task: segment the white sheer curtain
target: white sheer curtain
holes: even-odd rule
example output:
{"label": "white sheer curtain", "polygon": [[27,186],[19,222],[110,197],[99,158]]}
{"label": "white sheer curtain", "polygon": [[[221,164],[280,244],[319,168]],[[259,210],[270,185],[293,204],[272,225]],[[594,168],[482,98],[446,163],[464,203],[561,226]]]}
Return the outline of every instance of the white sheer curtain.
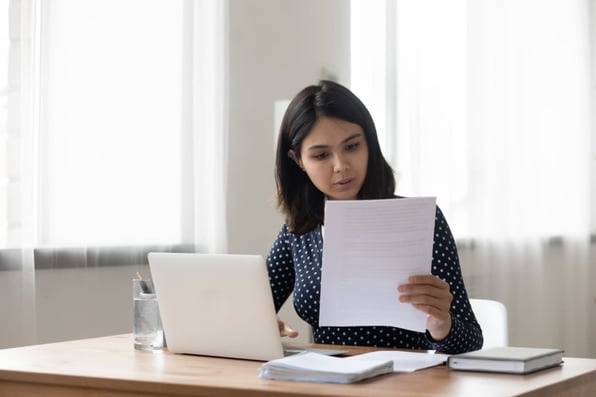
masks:
{"label": "white sheer curtain", "polygon": [[[5,288],[0,291],[3,301],[11,301],[14,292],[21,307],[23,332],[35,333],[35,273],[38,268],[85,267],[146,261],[146,251],[156,249],[222,252],[227,249],[225,211],[226,153],[225,58],[226,40],[224,19],[226,3],[218,0],[88,0],[0,0],[1,33],[0,58],[0,155],[0,283],[5,286],[16,269],[14,291]],[[25,335],[24,342],[35,342],[34,335]]]}
{"label": "white sheer curtain", "polygon": [[194,245],[204,246],[206,251],[223,253],[227,252],[226,210],[228,150],[227,152],[228,111],[226,95],[228,91],[227,42],[226,36],[227,26],[227,2],[219,0],[190,1],[194,6],[194,45],[192,62],[193,68],[193,94],[194,102],[191,111],[194,116],[193,131],[194,141],[192,158],[194,163],[193,187],[194,191],[194,215],[191,219]]}
{"label": "white sheer curtain", "polygon": [[13,23],[26,40],[15,39],[12,44],[21,47],[10,54],[15,98],[21,106],[9,106],[13,123],[4,145],[8,154],[6,206],[13,218],[3,222],[1,248],[22,247],[138,246],[143,245],[189,245],[201,250],[225,250],[225,221],[222,222],[225,187],[224,67],[223,5],[216,1],[85,1],[57,0],[50,2],[30,1],[13,2]]}
{"label": "white sheer curtain", "polygon": [[[355,38],[369,35],[367,40],[381,45],[353,47],[353,65],[352,88],[372,105],[386,152],[398,174],[398,193],[405,195],[436,195],[460,244],[460,254],[469,292],[474,296],[501,300],[509,307],[511,344],[560,346],[571,355],[585,356],[596,353],[589,321],[592,302],[589,280],[590,188],[590,92],[588,2],[584,0],[463,0],[446,2],[438,0],[404,0],[381,2],[376,11],[360,12],[359,7],[368,7],[358,0],[353,0],[352,14],[361,26],[382,20],[385,26],[376,38],[362,28],[354,32]],[[386,60],[378,65],[359,61],[377,56],[376,52]]]}

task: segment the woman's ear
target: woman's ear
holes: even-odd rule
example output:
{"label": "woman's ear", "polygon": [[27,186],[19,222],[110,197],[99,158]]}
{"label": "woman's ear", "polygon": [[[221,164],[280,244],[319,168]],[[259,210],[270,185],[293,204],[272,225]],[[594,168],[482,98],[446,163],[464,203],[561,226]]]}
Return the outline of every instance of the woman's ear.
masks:
{"label": "woman's ear", "polygon": [[304,172],[304,168],[300,159],[293,150],[288,150],[288,155]]}

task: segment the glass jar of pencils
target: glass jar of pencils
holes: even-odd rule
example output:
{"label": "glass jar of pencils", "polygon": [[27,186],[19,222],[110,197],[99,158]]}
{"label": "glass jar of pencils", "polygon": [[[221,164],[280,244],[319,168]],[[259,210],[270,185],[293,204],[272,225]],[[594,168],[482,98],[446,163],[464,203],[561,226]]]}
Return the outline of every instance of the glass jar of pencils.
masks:
{"label": "glass jar of pencils", "polygon": [[160,317],[157,298],[155,292],[154,286],[151,280],[133,279],[133,330],[134,346],[136,350],[157,351],[162,350],[164,345],[164,340],[163,329]]}

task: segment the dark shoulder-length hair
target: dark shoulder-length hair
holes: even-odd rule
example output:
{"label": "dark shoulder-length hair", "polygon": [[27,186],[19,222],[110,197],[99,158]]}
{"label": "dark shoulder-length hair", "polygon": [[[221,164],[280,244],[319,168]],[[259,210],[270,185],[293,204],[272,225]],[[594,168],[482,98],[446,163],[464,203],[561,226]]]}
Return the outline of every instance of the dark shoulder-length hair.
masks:
{"label": "dark shoulder-length hair", "polygon": [[346,87],[331,81],[320,81],[318,85],[309,86],[300,91],[290,103],[283,117],[278,137],[275,172],[278,205],[285,216],[289,231],[296,234],[304,234],[323,224],[325,197],[323,193],[315,187],[306,174],[288,154],[291,150],[298,159],[302,142],[312,129],[316,121],[323,116],[339,119],[359,125],[364,132],[368,148],[368,160],[367,173],[361,189],[358,195],[358,199],[378,199],[394,197],[395,177],[392,169],[383,156],[379,144],[376,130],[372,117],[363,103]]}

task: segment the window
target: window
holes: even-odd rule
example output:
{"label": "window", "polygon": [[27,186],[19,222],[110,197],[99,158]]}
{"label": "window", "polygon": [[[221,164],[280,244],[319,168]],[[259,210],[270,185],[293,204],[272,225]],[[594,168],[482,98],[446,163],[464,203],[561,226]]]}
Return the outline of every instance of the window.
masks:
{"label": "window", "polygon": [[182,192],[183,148],[189,145],[191,131],[183,130],[182,101],[190,85],[184,85],[182,77],[184,55],[183,50],[184,18],[182,1],[107,1],[79,2],[55,0],[47,3],[48,21],[42,39],[43,55],[40,119],[44,121],[40,127],[39,246],[134,245],[148,243],[170,244],[182,242]]}
{"label": "window", "polygon": [[[159,0],[53,1],[4,1],[3,19],[10,19],[10,38],[6,30],[1,33],[0,56],[7,62],[0,62],[0,84],[13,87],[9,99],[5,88],[0,93],[2,105],[0,136],[7,155],[0,185],[0,249],[34,247],[38,249],[68,248],[72,251],[82,247],[128,247],[185,246],[203,250],[214,244],[223,244],[221,211],[225,178],[223,143],[223,72],[203,76],[204,71],[222,70],[223,6],[216,1]],[[9,63],[12,70],[1,69]],[[14,120],[9,129],[7,119]],[[195,104],[209,104],[199,108]]]}
{"label": "window", "polygon": [[517,240],[563,236],[586,236],[589,228],[589,196],[590,88],[587,1],[477,1],[404,0],[379,2],[373,7],[360,0],[352,1],[352,87],[370,107],[378,126],[383,149],[397,173],[399,193],[405,195],[433,195],[446,213],[457,237]]}

